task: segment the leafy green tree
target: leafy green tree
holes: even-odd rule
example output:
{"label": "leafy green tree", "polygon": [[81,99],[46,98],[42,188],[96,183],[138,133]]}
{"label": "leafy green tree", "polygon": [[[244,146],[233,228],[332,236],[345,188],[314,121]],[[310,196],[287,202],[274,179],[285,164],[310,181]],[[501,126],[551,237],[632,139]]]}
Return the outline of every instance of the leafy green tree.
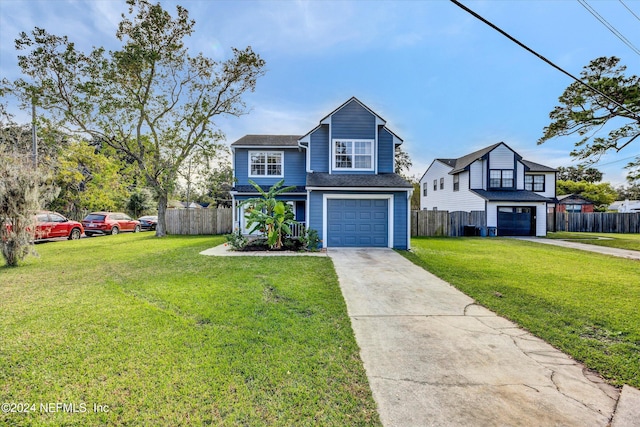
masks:
{"label": "leafy green tree", "polygon": [[584,181],[580,181],[578,182],[557,180],[556,185],[557,195],[573,194],[577,194],[593,202],[596,210],[604,211],[612,203],[616,200],[617,194],[616,190],[608,183],[591,183]]}
{"label": "leafy green tree", "polygon": [[234,184],[233,169],[230,160],[222,162],[217,166],[211,169],[205,178],[205,183],[206,193],[204,199],[209,201],[218,206],[231,206],[231,197],[230,192]]}
{"label": "leafy green tree", "polygon": [[122,174],[122,163],[116,158],[96,151],[95,147],[89,145],[85,142],[75,142],[63,151],[58,158],[55,181],[62,190],[59,196],[52,204],[53,208],[69,213],[76,218],[86,211],[121,210],[129,196],[126,176]]}
{"label": "leafy green tree", "polygon": [[566,167],[558,167],[557,179],[565,181],[584,181],[592,183],[600,182],[604,174],[597,169],[593,168],[588,168],[583,165],[579,165],[576,167],[572,166]]}
{"label": "leafy green tree", "polygon": [[[560,105],[555,107],[549,116],[552,121],[550,125],[544,128],[544,132],[537,144],[541,144],[555,137],[562,136],[577,135],[581,138],[575,143],[575,147],[570,156],[583,160],[592,161],[597,160],[606,153],[612,151],[618,152],[630,145],[640,136],[640,78],[635,75],[625,77],[626,66],[619,65],[620,59],[616,57],[601,57],[591,61],[581,72],[581,81],[599,90],[601,94],[577,82],[570,84],[559,98]],[[627,176],[633,179],[640,177],[640,157],[636,157],[635,161],[629,163],[626,167],[629,171]],[[608,129],[607,136],[597,136],[604,129]]]}
{"label": "leafy green tree", "polygon": [[154,201],[152,196],[151,191],[145,188],[140,188],[131,193],[126,207],[128,211],[132,214],[135,219],[141,216],[152,209]]}
{"label": "leafy green tree", "polygon": [[408,153],[403,150],[401,146],[397,146],[395,150],[395,173],[396,173],[404,177],[406,177],[412,165],[412,162]]}
{"label": "leafy green tree", "polygon": [[617,200],[640,200],[640,180],[632,183],[627,186],[621,186],[616,189],[617,193]]}
{"label": "leafy green tree", "polygon": [[262,231],[267,237],[267,243],[271,249],[281,249],[283,244],[282,239],[284,235],[291,234],[291,226],[295,224],[294,217],[291,206],[284,202],[277,199],[277,196],[289,191],[295,189],[295,186],[283,187],[284,179],[278,182],[274,185],[266,192],[258,185],[254,181],[249,181],[260,194],[260,198],[252,198],[244,201],[242,205],[247,207],[245,216],[247,223],[254,226],[249,232]]}
{"label": "leafy green tree", "polygon": [[35,28],[30,35],[23,32],[16,41],[16,47],[29,53],[18,57],[20,67],[28,79],[14,82],[14,93],[22,99],[23,106],[29,105],[35,94],[40,111],[45,111],[50,122],[70,131],[87,135],[108,145],[137,164],[148,185],[154,190],[158,203],[157,237],[166,234],[165,214],[169,195],[176,183],[178,170],[188,157],[197,153],[214,158],[224,136],[214,123],[216,117],[224,115],[238,116],[247,112],[242,96],[255,89],[257,79],[264,74],[264,62],[250,47],[240,50],[234,48],[232,57],[224,62],[217,62],[200,54],[192,56],[185,45],[184,39],[191,35],[195,24],[184,7],[176,6],[177,16],[173,17],[158,4],[153,5],[146,0],[128,0],[130,18],[123,16],[115,36],[123,43],[122,49],[106,53],[104,48],[96,48],[86,54],[77,50],[67,37],[54,35],[41,28]]}

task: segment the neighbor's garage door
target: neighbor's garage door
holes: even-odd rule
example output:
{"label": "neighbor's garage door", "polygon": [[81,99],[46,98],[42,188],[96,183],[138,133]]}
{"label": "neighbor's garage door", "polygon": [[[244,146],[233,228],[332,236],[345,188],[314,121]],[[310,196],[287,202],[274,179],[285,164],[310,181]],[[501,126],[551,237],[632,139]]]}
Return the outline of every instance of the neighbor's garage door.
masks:
{"label": "neighbor's garage door", "polygon": [[327,247],[388,247],[388,200],[384,199],[327,199],[328,216],[327,227]]}
{"label": "neighbor's garage door", "polygon": [[535,229],[534,208],[530,207],[498,207],[498,219],[497,223],[499,236],[526,236],[533,235]]}

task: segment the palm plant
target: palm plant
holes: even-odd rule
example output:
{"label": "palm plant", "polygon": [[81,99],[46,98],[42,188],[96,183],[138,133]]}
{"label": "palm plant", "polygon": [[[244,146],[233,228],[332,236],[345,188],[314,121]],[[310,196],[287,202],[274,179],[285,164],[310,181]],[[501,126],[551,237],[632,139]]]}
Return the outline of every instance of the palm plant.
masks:
{"label": "palm plant", "polygon": [[291,226],[296,224],[291,206],[281,200],[277,200],[277,196],[289,191],[295,189],[295,186],[282,187],[284,178],[275,184],[266,192],[258,185],[254,182],[250,180],[251,185],[260,193],[261,197],[253,198],[245,200],[242,205],[247,207],[245,217],[252,228],[249,233],[260,231],[266,235],[267,239],[267,243],[271,249],[281,249],[283,244],[282,239],[283,235],[291,234]]}

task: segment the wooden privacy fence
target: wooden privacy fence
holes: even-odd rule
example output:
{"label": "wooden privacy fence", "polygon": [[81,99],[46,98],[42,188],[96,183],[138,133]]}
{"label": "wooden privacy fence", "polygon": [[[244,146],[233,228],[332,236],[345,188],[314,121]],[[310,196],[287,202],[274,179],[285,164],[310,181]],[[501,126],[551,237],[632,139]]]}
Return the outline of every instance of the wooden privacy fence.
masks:
{"label": "wooden privacy fence", "polygon": [[167,233],[177,235],[197,235],[220,234],[227,234],[232,232],[232,208],[225,208],[221,207],[212,209],[167,209],[166,216]]}
{"label": "wooden privacy fence", "polygon": [[640,233],[640,213],[610,213],[604,212],[582,213],[576,213],[558,212],[547,214],[547,231],[585,232],[610,233]]}
{"label": "wooden privacy fence", "polygon": [[422,236],[464,236],[464,226],[486,227],[485,213],[480,211],[465,212],[461,211],[450,212],[444,211],[437,211],[421,210],[412,212],[411,221],[411,234],[413,237]]}

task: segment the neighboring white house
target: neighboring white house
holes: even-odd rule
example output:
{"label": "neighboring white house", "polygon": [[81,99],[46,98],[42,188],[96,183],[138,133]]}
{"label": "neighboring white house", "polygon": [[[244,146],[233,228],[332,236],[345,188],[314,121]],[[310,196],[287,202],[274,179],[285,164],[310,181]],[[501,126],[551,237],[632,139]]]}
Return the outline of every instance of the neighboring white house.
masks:
{"label": "neighboring white house", "polygon": [[640,200],[626,200],[624,201],[617,201],[610,205],[608,209],[616,211],[619,213],[633,213],[640,212]]}
{"label": "neighboring white house", "polygon": [[505,143],[501,142],[459,158],[442,158],[434,160],[420,180],[421,195],[420,200],[421,209],[449,211],[484,211],[486,215],[486,227],[497,227],[497,235],[528,235],[545,236],[547,228],[546,219],[547,205],[555,205],[556,170],[552,168],[525,160]]}

